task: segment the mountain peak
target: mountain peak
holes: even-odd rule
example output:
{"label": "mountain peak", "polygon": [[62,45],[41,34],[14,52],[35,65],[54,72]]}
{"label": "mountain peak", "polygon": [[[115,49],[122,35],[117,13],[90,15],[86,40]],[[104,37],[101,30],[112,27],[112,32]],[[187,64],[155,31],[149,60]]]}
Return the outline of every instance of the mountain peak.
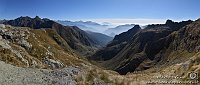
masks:
{"label": "mountain peak", "polygon": [[174,23],[174,21],[168,19],[165,24],[169,25]]}
{"label": "mountain peak", "polygon": [[34,20],[35,19],[41,20],[42,19],[38,16],[35,16]]}
{"label": "mountain peak", "polygon": [[19,20],[26,19],[31,19],[31,17],[27,16],[21,16],[15,19],[15,20],[19,19],[17,20],[21,19]]}
{"label": "mountain peak", "polygon": [[142,28],[138,25],[136,25],[132,28]]}

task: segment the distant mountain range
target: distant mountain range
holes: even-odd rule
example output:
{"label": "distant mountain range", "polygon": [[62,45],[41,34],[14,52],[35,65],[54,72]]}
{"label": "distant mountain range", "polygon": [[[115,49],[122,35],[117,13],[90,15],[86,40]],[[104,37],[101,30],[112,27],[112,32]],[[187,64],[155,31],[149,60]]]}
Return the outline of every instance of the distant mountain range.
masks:
{"label": "distant mountain range", "polygon": [[76,26],[83,30],[88,31],[97,32],[102,33],[108,28],[112,26],[109,25],[104,25],[106,24],[103,25],[95,22],[89,21],[83,22],[85,21],[73,21],[75,22],[71,21],[65,21],[57,20],[59,21],[55,21],[63,25],[68,26]]}
{"label": "distant mountain range", "polygon": [[126,31],[127,31],[136,25],[134,24],[126,24],[124,25],[120,25],[116,27],[112,28],[108,28],[108,29],[104,31],[104,33],[110,36],[114,37],[114,36]]}
{"label": "distant mountain range", "polygon": [[0,20],[0,24],[4,24],[2,23],[6,21],[7,20]]}
{"label": "distant mountain range", "polygon": [[101,24],[95,22],[89,21],[83,22],[85,21],[73,21],[75,22],[69,21],[64,21],[58,20],[57,22],[63,25],[68,26],[76,26],[83,30],[88,31],[102,33],[112,37],[114,37],[114,36],[126,31],[132,28],[132,26],[133,28],[135,24],[127,24],[123,25],[115,26],[107,22],[105,22]]}

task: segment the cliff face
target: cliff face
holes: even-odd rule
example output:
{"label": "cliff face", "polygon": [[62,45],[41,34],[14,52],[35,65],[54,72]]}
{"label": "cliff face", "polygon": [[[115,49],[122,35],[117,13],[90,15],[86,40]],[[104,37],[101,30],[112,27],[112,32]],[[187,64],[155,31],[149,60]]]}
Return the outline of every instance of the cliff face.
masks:
{"label": "cliff face", "polygon": [[14,20],[10,20],[3,23],[6,24],[8,24],[13,26],[22,27],[29,27],[35,29],[52,29],[56,31],[69,45],[74,50],[82,55],[86,56],[91,54],[99,47],[101,47],[100,42],[88,36],[90,35],[84,31],[83,31],[77,27],[73,26],[64,26],[53,21],[48,19],[42,19],[37,16],[35,18],[25,17],[20,17]]}
{"label": "cliff face", "polygon": [[[108,49],[115,52],[112,53],[114,54],[108,55],[103,55],[102,57],[102,54],[106,54],[108,52],[105,50],[101,50],[96,53],[93,57],[95,57],[94,60],[100,58],[99,60],[103,60],[105,61],[101,61],[100,65],[109,69],[112,69],[117,71],[121,74],[125,74],[128,72],[138,71],[147,69],[152,67],[162,61],[163,63],[168,62],[167,58],[172,52],[176,52],[170,47],[179,39],[173,38],[175,37],[171,35],[177,32],[175,31],[179,31],[181,30],[189,24],[190,26],[192,22],[192,21],[174,22],[170,20],[167,20],[166,24],[150,25],[145,28],[146,29],[141,29],[138,31],[129,33],[129,31],[121,34],[120,35],[115,37],[115,38],[111,44],[108,44],[106,48],[103,49]],[[123,45],[120,47],[119,45],[118,47],[119,50],[116,50],[116,48],[109,49],[112,47],[112,43],[118,43],[120,43],[115,41],[115,39],[118,39],[122,41],[128,41]],[[129,34],[133,33],[132,34],[132,35]],[[100,59],[103,58],[105,59]]]}

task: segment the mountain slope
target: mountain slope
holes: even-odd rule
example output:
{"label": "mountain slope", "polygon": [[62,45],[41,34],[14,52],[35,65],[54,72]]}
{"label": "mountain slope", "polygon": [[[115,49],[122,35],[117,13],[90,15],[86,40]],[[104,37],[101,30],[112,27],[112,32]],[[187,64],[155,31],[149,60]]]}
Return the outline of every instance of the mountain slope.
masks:
{"label": "mountain slope", "polygon": [[73,26],[64,26],[53,21],[45,18],[46,19],[42,19],[37,16],[35,18],[25,17],[20,17],[14,20],[10,20],[3,23],[6,24],[8,24],[13,26],[24,27],[29,27],[34,29],[38,29],[47,28],[53,29],[68,43],[71,48],[75,50],[82,55],[89,55],[95,51],[98,47],[101,47],[99,42],[92,39],[91,39],[85,31],[83,31],[77,27]]}
{"label": "mountain slope", "polygon": [[116,27],[112,28],[108,28],[108,29],[104,31],[107,35],[115,37],[114,36],[116,35],[120,34],[120,33],[128,31],[130,29],[136,25],[134,24],[126,24],[124,25],[120,25]]}
{"label": "mountain slope", "polygon": [[126,32],[123,33],[115,36],[112,42],[111,42],[105,47],[99,50],[93,55],[90,57],[91,59],[96,60],[108,60],[112,58],[114,56],[126,45],[129,40],[129,38],[133,37],[134,34],[141,30],[142,29],[138,26],[140,25],[137,25],[135,26],[131,29]]}
{"label": "mountain slope", "polygon": [[[150,25],[145,28],[147,29],[143,29],[135,33],[131,33],[134,35],[130,37],[127,33],[127,35],[122,33],[123,36],[121,40],[126,39],[124,40],[128,40],[128,41],[125,45],[118,48],[119,50],[115,51],[116,48],[111,48],[114,45],[107,45],[107,47],[103,49],[109,49],[115,52],[115,53],[108,55],[103,55],[101,54],[106,54],[107,51],[105,50],[101,50],[94,54],[95,56],[92,57],[93,59],[102,60],[101,58],[107,58],[106,61],[100,61],[103,63],[99,63],[103,66],[109,69],[112,69],[117,71],[121,74],[125,74],[128,72],[132,72],[136,70],[144,70],[149,68],[153,66],[159,62],[160,61],[165,59],[169,53],[169,52],[165,50],[168,49],[171,43],[174,39],[170,37],[171,38],[165,38],[167,37],[172,33],[191,23],[193,21],[186,21],[178,23],[170,20],[169,20],[165,23],[167,24],[154,25]],[[112,43],[116,42],[115,41],[115,39],[114,39]],[[173,50],[168,50],[171,51]]]}
{"label": "mountain slope", "polygon": [[93,37],[93,40],[97,40],[99,42],[101,46],[106,46],[111,40],[112,42],[113,37],[111,37],[101,33],[92,32],[90,31],[86,31],[89,35],[92,39]]}
{"label": "mountain slope", "polygon": [[[0,33],[1,41],[0,40],[1,50],[0,52],[1,56],[1,60],[7,62],[5,63],[10,63],[17,66],[27,67],[46,68],[61,68],[65,65],[72,65],[72,62],[76,62],[76,57],[73,57],[76,56],[78,56],[74,54],[72,50],[65,41],[65,40],[53,30],[51,29],[46,29],[36,30],[25,27],[18,27],[6,26],[6,28],[2,29],[0,29]],[[68,61],[69,62],[64,62],[64,61]],[[69,59],[67,60],[64,59]]]}
{"label": "mountain slope", "polygon": [[91,64],[85,59],[73,52],[73,51],[65,40],[53,29],[34,29],[26,27],[14,27],[9,25],[5,25],[5,28],[0,27],[0,71],[1,69],[0,76],[1,74],[0,81],[1,84],[58,84],[87,85],[91,85],[95,83],[110,84],[114,84],[107,79],[109,78],[105,75],[115,74],[113,72],[106,73],[108,72]]}

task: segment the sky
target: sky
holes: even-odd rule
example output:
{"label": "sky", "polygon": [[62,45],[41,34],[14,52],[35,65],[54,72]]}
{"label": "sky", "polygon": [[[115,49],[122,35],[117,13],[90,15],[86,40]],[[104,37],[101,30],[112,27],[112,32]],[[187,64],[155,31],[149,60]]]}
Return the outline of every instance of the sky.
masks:
{"label": "sky", "polygon": [[138,24],[159,23],[164,23],[167,19],[171,19],[176,21],[192,19],[193,20],[200,18],[200,0],[0,0],[0,19],[14,19],[21,16],[28,16],[32,17],[39,16],[43,18],[48,18],[54,20],[70,20],[74,21],[79,20],[87,21],[90,20],[95,21],[101,23],[105,22],[109,22],[115,24],[134,23]]}

